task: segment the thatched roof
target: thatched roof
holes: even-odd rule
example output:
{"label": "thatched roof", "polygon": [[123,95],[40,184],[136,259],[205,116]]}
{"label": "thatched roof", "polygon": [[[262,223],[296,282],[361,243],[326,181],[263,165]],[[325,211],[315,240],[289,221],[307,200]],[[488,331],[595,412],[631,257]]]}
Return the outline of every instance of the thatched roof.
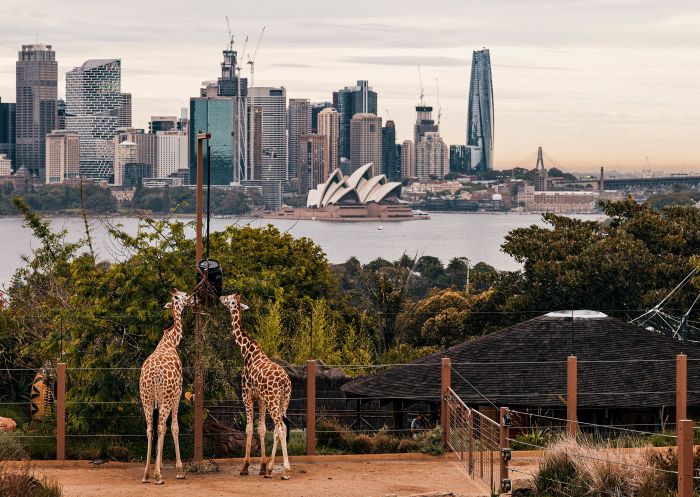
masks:
{"label": "thatched roof", "polygon": [[578,408],[648,408],[675,405],[675,357],[682,351],[688,354],[688,406],[700,406],[700,385],[694,390],[694,378],[700,378],[700,345],[685,343],[598,313],[577,310],[572,321],[571,311],[540,316],[420,359],[408,365],[396,366],[345,384],[342,389],[348,397],[355,397],[438,401],[440,397],[440,362],[443,357],[449,357],[453,365],[451,385],[464,401],[474,405],[489,404],[485,397],[498,406],[547,407],[563,407],[566,396],[566,359],[572,353],[578,357]]}

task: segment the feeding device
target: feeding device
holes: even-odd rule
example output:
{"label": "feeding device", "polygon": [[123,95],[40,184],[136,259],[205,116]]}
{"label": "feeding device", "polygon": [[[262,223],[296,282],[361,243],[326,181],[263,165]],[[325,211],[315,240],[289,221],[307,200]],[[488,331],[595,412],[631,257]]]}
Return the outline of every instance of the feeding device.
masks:
{"label": "feeding device", "polygon": [[212,287],[218,298],[222,295],[223,283],[223,273],[221,265],[216,259],[203,259],[198,264],[198,269],[196,277],[197,286],[198,286],[205,277],[207,282]]}

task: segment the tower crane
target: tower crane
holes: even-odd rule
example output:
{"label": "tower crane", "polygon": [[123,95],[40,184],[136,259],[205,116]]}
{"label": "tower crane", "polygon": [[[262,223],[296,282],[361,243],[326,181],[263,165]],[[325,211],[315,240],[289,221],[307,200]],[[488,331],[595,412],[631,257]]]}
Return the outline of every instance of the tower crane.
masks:
{"label": "tower crane", "polygon": [[421,68],[419,64],[418,66],[419,83],[420,87],[420,105],[424,107],[424,90],[422,82],[422,79]]}
{"label": "tower crane", "polygon": [[438,128],[439,128],[441,119],[441,108],[440,104],[439,87],[439,82],[437,76],[436,78],[436,92],[438,108],[437,123]]}
{"label": "tower crane", "polygon": [[228,49],[231,50],[233,49],[234,39],[230,28],[230,24],[229,20],[228,15],[225,15],[225,16],[227,27],[229,37],[228,42]]}
{"label": "tower crane", "polygon": [[251,76],[251,87],[255,86],[254,85],[254,70],[255,60],[257,56],[257,53],[261,43],[266,28],[267,27],[263,26],[255,48],[251,58],[250,55],[247,62],[250,66]]}

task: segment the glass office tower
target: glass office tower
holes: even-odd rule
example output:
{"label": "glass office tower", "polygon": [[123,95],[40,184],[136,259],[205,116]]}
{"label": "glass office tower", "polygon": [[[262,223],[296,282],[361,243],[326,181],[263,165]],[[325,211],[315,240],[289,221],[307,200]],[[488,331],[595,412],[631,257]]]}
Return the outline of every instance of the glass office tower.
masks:
{"label": "glass office tower", "polygon": [[473,52],[468,108],[467,129],[467,144],[470,148],[472,169],[493,170],[494,132],[494,109],[491,64],[489,50],[484,49]]}
{"label": "glass office tower", "polygon": [[[229,185],[233,180],[234,149],[233,144],[234,99],[229,97],[199,97],[190,99],[189,147],[190,153],[190,184],[196,184],[197,166],[197,134],[202,131],[211,133],[209,144],[211,156],[211,184],[218,185]],[[205,141],[203,149],[204,182],[206,185],[208,176],[207,170],[208,153]]]}

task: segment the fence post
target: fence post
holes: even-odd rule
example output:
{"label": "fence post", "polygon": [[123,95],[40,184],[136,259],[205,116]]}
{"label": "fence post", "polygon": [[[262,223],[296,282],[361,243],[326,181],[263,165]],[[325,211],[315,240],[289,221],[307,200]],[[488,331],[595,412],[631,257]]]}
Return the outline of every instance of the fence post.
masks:
{"label": "fence post", "polygon": [[307,394],[306,417],[306,455],[315,455],[316,437],[315,431],[316,423],[316,360],[307,360]]}
{"label": "fence post", "polygon": [[693,420],[682,419],[678,421],[677,432],[678,473],[678,497],[693,497]]}
{"label": "fence post", "polygon": [[442,429],[443,445],[446,449],[448,447],[449,427],[449,408],[447,399],[451,385],[451,360],[447,357],[443,357],[441,364],[441,401],[440,422]]}
{"label": "fence post", "polygon": [[682,353],[677,355],[676,362],[676,424],[681,420],[686,419],[687,399],[687,356]]}
{"label": "fence post", "polygon": [[65,461],[65,407],[66,385],[66,363],[57,363],[57,384],[56,407],[56,420],[57,424],[56,429],[56,459],[59,461]]}
{"label": "fence post", "polygon": [[570,436],[575,437],[577,433],[578,426],[577,419],[577,357],[571,354],[567,359],[567,432]]}
{"label": "fence post", "polygon": [[507,407],[500,407],[500,428],[499,432],[500,460],[500,484],[501,492],[505,493],[510,491],[510,485],[506,483],[509,477],[508,463],[510,459],[509,442],[509,437],[510,415]]}

